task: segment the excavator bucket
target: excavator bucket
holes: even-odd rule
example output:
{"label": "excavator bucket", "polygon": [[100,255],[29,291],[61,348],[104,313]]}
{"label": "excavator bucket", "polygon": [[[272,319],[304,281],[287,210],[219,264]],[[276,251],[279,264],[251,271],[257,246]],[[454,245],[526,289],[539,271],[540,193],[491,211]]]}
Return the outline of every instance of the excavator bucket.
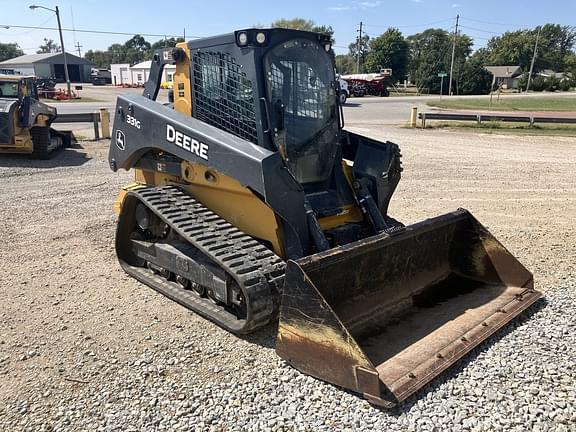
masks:
{"label": "excavator bucket", "polygon": [[394,235],[381,234],[288,263],[280,313],[276,352],[290,364],[305,373],[359,393],[376,405],[391,407],[407,398],[535,302],[542,295],[534,290],[532,274],[467,211],[460,210],[415,224]]}

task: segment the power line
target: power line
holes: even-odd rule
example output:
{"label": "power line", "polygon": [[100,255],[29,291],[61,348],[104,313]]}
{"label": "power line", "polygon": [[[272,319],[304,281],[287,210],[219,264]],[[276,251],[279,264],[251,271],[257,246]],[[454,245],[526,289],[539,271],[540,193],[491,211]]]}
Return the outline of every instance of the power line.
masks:
{"label": "power line", "polygon": [[472,27],[469,27],[464,25],[460,25],[461,28],[469,29],[470,30],[477,31],[485,33],[497,35],[501,35],[503,33],[501,32],[496,32],[480,29]]}
{"label": "power line", "polygon": [[461,19],[465,20],[484,24],[501,26],[512,27],[532,27],[532,25],[522,24],[501,23],[485,21],[465,17],[461,17]]}
{"label": "power line", "polygon": [[[32,30],[27,31],[19,33],[13,34],[11,34],[12,37],[16,36],[20,36],[32,33],[33,31],[37,30],[36,28],[32,28]],[[42,26],[53,20],[54,20],[55,16],[54,15],[50,15],[47,19],[40,24],[38,25],[41,26]],[[14,27],[16,26],[0,25],[0,27],[11,28],[9,27]]]}
{"label": "power line", "polygon": [[422,27],[452,21],[455,18],[451,17],[453,18],[449,18],[437,21],[420,24],[408,25],[401,26],[389,25],[383,25],[363,24],[367,27],[391,28],[407,28]]}
{"label": "power line", "polygon": [[[102,31],[94,30],[76,29],[62,28],[62,31],[69,32],[74,32],[74,31],[83,33],[100,34],[119,35],[132,36],[136,35],[152,37],[158,37],[162,38],[167,37],[175,38],[183,36],[181,35],[159,34],[142,33],[134,32],[124,32]],[[8,24],[0,24],[0,27],[20,28],[24,29],[41,30],[47,30],[58,31],[58,28],[51,27],[33,26],[12,25]],[[187,36],[190,38],[200,38],[200,36]]]}

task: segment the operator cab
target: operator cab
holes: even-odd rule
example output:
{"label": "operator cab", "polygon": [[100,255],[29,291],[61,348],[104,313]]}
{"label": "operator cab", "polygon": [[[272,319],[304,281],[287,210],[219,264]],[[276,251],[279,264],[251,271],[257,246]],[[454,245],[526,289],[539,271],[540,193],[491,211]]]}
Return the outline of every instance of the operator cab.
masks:
{"label": "operator cab", "polygon": [[339,126],[336,102],[335,75],[329,55],[319,43],[303,38],[296,38],[276,45],[264,56],[264,62],[267,81],[266,93],[271,112],[273,131],[273,141],[295,177],[302,184],[324,181],[330,175],[337,149],[334,143],[337,138]]}
{"label": "operator cab", "polygon": [[0,77],[0,98],[18,99],[19,93],[18,89],[19,83],[17,80],[7,80]]}

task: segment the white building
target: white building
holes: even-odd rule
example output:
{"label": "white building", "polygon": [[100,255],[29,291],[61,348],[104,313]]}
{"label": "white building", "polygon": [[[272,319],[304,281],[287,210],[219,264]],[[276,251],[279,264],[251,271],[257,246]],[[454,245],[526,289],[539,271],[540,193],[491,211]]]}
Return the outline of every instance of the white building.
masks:
{"label": "white building", "polygon": [[[152,62],[149,60],[131,66],[128,64],[112,64],[111,67],[112,85],[144,85],[148,79],[150,72]],[[176,67],[173,65],[165,65],[163,72],[161,82],[172,82]]]}

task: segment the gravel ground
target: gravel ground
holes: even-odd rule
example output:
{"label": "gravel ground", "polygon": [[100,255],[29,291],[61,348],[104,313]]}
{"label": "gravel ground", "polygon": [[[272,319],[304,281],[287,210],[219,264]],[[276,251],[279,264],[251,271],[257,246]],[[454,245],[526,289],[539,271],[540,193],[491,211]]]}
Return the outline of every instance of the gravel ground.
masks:
{"label": "gravel ground", "polygon": [[355,395],[306,376],[286,365],[274,354],[275,325],[243,339],[235,337],[125,276],[116,263],[113,247],[115,221],[112,206],[119,187],[132,179],[129,173],[112,174],[106,164],[107,142],[85,142],[47,162],[8,157],[0,157],[0,216],[4,225],[0,256],[2,306],[0,310],[0,431],[99,430],[251,430],[500,431],[576,431],[576,226],[576,141],[569,138],[482,136],[454,132],[372,128],[361,132],[400,143],[403,152],[405,171],[390,213],[407,224],[460,207],[469,208],[535,275],[537,287],[547,296],[518,320],[393,411],[379,410]]}

